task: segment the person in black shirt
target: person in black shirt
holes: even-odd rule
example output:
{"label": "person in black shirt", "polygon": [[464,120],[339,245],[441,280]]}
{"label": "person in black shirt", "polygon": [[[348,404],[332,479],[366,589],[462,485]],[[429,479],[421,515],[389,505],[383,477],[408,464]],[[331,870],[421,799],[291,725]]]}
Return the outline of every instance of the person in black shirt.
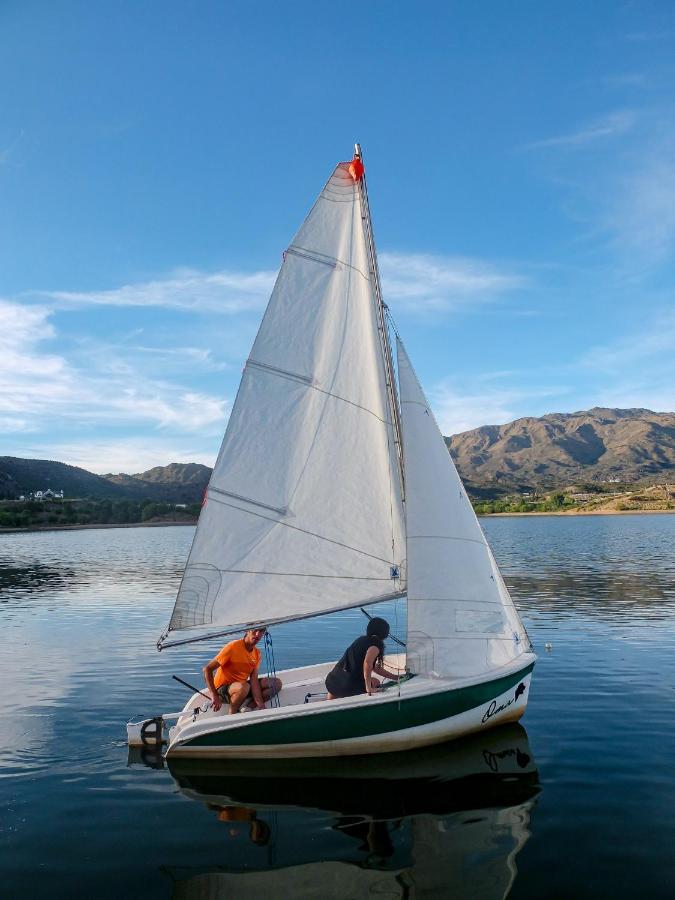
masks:
{"label": "person in black shirt", "polygon": [[325,682],[329,700],[366,693],[371,694],[379,690],[380,681],[372,676],[373,672],[385,678],[398,679],[399,675],[386,670],[383,665],[384,651],[384,640],[388,637],[390,630],[389,624],[383,618],[371,618],[368,623],[366,634],[356,639],[347,649],[336,665],[328,674]]}

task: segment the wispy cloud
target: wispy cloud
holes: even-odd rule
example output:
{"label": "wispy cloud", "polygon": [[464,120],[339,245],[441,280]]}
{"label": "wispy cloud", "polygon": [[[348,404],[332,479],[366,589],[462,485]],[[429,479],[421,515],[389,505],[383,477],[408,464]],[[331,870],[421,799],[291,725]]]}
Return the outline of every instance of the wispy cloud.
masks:
{"label": "wispy cloud", "polygon": [[538,140],[523,145],[523,149],[533,149],[557,147],[572,147],[586,145],[599,140],[622,135],[631,130],[637,122],[638,116],[634,110],[621,110],[609,114],[587,125],[582,129],[569,133]]}
{"label": "wispy cloud", "polygon": [[568,391],[566,387],[556,384],[540,388],[526,388],[509,387],[462,391],[456,383],[451,383],[451,379],[445,379],[430,390],[429,399],[440,428],[443,434],[448,436],[470,430],[485,425],[503,424],[526,415],[539,415],[534,405],[540,405],[541,400],[551,398],[564,398]]}
{"label": "wispy cloud", "polygon": [[607,199],[601,215],[602,224],[610,233],[620,249],[629,250],[639,255],[637,262],[641,264],[644,260],[658,262],[668,257],[675,247],[675,134],[648,148],[644,154],[640,154],[631,166],[616,176],[613,189],[607,193]]}
{"label": "wispy cloud", "polygon": [[0,432],[47,430],[65,424],[129,425],[143,423],[150,427],[188,432],[212,429],[220,431],[224,424],[228,406],[226,400],[168,381],[139,376],[133,365],[124,360],[105,359],[99,364],[94,358],[89,368],[77,366],[63,356],[46,350],[43,344],[55,338],[56,332],[50,320],[50,311],[44,307],[27,306],[0,299]]}
{"label": "wispy cloud", "polygon": [[422,313],[451,311],[468,305],[494,300],[498,295],[527,286],[527,279],[518,274],[501,271],[490,263],[475,259],[444,257],[421,254],[382,253],[379,258],[385,297],[400,309]]}
{"label": "wispy cloud", "polygon": [[[675,312],[670,311],[657,315],[647,328],[607,344],[594,346],[581,356],[578,362],[585,369],[610,375],[621,375],[628,369],[635,373],[641,371],[643,375],[656,374],[656,370],[667,373],[673,384],[673,392],[675,396]],[[637,371],[634,366],[639,363],[640,367]]]}
{"label": "wispy cloud", "polygon": [[28,444],[21,448],[22,455],[54,459],[100,474],[121,473],[138,474],[160,464],[196,462],[213,467],[217,451],[215,443],[212,453],[196,446],[193,442],[176,439],[168,440],[162,437],[133,437],[108,440],[84,439],[80,441],[46,442],[34,447]]}
{"label": "wispy cloud", "polygon": [[57,291],[39,292],[37,296],[61,307],[73,308],[96,305],[101,306],[134,307],[160,307],[192,311],[207,311],[211,313],[234,314],[263,308],[272,288],[277,273],[270,271],[261,271],[250,273],[223,270],[212,274],[189,269],[180,269],[167,278],[128,284],[114,289],[99,291]]}

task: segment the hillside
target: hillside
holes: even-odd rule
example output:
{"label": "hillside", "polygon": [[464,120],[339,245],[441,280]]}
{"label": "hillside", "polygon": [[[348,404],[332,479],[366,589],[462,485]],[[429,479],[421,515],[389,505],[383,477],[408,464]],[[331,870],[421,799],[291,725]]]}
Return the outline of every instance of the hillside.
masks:
{"label": "hillside", "polygon": [[158,466],[139,474],[131,475],[121,473],[116,475],[108,474],[104,478],[116,486],[131,492],[135,495],[175,503],[201,503],[212,471],[209,467],[194,463],[184,464],[172,463],[166,466]]}
{"label": "hillside", "polygon": [[171,464],[165,467],[158,467],[137,475],[124,474],[99,476],[81,468],[50,460],[26,459],[6,456],[0,458],[0,499],[14,499],[22,495],[49,488],[56,491],[63,490],[66,498],[91,498],[117,500],[125,499],[134,500],[150,499],[156,502],[179,503],[201,503],[211,471],[207,466],[196,464]]}
{"label": "hillside", "polygon": [[12,499],[20,495],[50,488],[55,491],[63,490],[67,497],[88,497],[120,499],[130,496],[123,488],[110,483],[106,478],[89,472],[81,468],[50,460],[30,459],[2,456],[0,460],[0,497]]}
{"label": "hillside", "polygon": [[667,478],[675,469],[675,413],[654,413],[645,409],[624,409],[594,408],[590,410],[567,414],[549,414],[540,418],[528,417],[500,426],[485,426],[447,438],[446,442],[470,493],[476,496],[489,496],[515,491],[548,490],[578,482],[602,483],[611,480],[629,483]]}
{"label": "hillside", "polygon": [[[675,470],[675,413],[654,413],[644,409],[617,409],[595,408],[588,411],[523,418],[501,426],[485,426],[447,438],[446,442],[472,497],[489,499],[509,494],[551,490],[586,484],[620,483],[627,485],[669,480]],[[144,500],[168,503],[201,503],[211,473],[210,467],[194,463],[162,465],[134,475],[122,473],[100,476],[60,462],[6,457],[0,457],[0,498],[15,498],[22,494],[48,488],[64,491],[66,497]]]}

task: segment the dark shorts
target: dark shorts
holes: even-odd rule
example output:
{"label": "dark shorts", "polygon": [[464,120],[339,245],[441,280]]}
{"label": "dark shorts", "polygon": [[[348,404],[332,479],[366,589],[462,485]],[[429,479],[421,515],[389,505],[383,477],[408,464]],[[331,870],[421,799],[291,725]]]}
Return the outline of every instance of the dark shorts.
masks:
{"label": "dark shorts", "polygon": [[231,685],[223,685],[217,689],[217,693],[223,701],[229,704],[231,702],[229,694],[229,689]]}
{"label": "dark shorts", "polygon": [[327,691],[335,697],[340,698],[359,695],[365,693],[365,687],[363,677],[356,681],[346,672],[333,669],[326,678],[325,683]]}

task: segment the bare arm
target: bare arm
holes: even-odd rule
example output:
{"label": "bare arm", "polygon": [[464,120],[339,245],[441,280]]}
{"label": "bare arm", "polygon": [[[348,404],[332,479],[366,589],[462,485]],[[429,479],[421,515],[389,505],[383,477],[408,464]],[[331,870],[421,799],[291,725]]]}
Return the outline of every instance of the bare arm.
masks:
{"label": "bare arm", "polygon": [[377,646],[371,646],[365,655],[363,667],[366,693],[370,695],[374,692],[371,682],[371,678],[374,666],[379,652]]}
{"label": "bare arm", "polygon": [[218,711],[222,707],[222,702],[215,686],[213,676],[215,672],[220,666],[219,661],[215,658],[206,664],[206,665],[203,669],[204,678],[213,702],[213,707],[214,711]]}
{"label": "bare arm", "polygon": [[262,695],[262,691],[259,680],[258,671],[257,667],[251,674],[250,678],[251,690],[252,695],[257,708],[260,709],[265,709],[265,704]]}
{"label": "bare arm", "polygon": [[394,680],[398,680],[399,677],[401,677],[400,673],[394,673],[388,670],[381,665],[376,665],[373,667],[373,671],[380,676]]}

